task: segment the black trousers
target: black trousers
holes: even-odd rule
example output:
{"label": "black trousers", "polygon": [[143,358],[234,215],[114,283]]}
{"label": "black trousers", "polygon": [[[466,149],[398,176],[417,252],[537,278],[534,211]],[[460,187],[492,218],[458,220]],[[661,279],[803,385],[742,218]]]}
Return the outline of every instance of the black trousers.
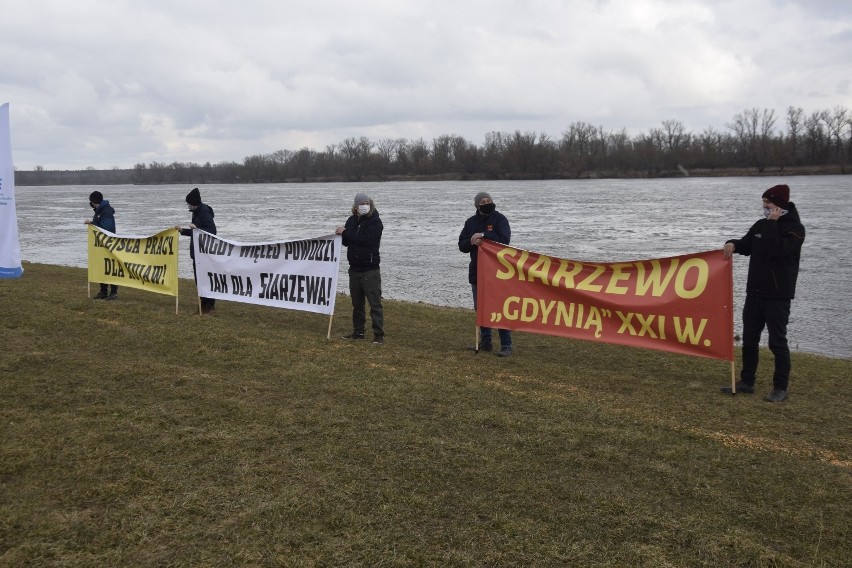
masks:
{"label": "black trousers", "polygon": [[366,320],[366,302],[370,303],[370,313],[373,335],[378,338],[384,336],[383,323],[383,308],[381,302],[381,278],[380,269],[371,270],[366,272],[355,272],[350,268],[348,272],[350,292],[353,308],[353,332],[364,335]]}
{"label": "black trousers", "polygon": [[[211,309],[215,307],[215,299],[210,298],[200,297],[200,301],[202,309]],[[198,281],[196,267],[195,259],[193,257],[193,270],[195,282],[198,290]]]}
{"label": "black trousers", "polygon": [[774,389],[787,390],[791,366],[791,359],[786,336],[791,304],[790,299],[770,299],[751,296],[747,296],[743,310],[743,336],[741,380],[749,385],[754,385],[759,359],[759,341],[765,327],[768,331],[768,344],[775,360],[773,383]]}
{"label": "black trousers", "polygon": [[101,283],[99,288],[101,293],[105,294],[110,293],[117,294],[118,290],[118,286],[113,284],[112,285],[104,284],[106,283]]}

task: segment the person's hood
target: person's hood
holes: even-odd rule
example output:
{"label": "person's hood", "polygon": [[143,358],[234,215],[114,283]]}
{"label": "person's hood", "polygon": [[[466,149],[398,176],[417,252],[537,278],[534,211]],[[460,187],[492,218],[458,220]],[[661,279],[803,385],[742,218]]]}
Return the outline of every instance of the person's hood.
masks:
{"label": "person's hood", "polygon": [[800,223],[800,217],[796,207],[794,203],[791,200],[786,207],[787,213],[780,218],[779,221],[786,220],[784,221]]}

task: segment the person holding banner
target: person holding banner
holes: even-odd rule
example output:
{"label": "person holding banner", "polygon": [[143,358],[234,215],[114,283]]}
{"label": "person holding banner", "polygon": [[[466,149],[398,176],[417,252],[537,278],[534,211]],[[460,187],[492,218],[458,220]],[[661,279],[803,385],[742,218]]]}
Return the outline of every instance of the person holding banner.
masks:
{"label": "person holding banner", "polygon": [[723,249],[726,259],[735,253],[750,257],[743,314],[742,370],[735,388],[723,387],[722,391],[728,393],[736,392],[753,393],[759,356],[759,340],[764,328],[768,328],[768,345],[775,358],[773,389],[764,399],[769,402],[780,402],[786,399],[791,365],[791,361],[786,334],[792,298],[794,298],[802,245],[805,238],[805,231],[794,203],[789,200],[790,188],[786,185],[775,185],[762,194],[764,218],[757,221],[741,239],[727,240]]}
{"label": "person holding banner", "polygon": [[[510,243],[511,232],[508,220],[504,215],[496,211],[496,206],[488,192],[478,192],[474,198],[474,203],[477,213],[466,220],[459,237],[459,250],[464,253],[469,253],[471,259],[469,265],[469,281],[472,287],[475,310],[477,305],[477,269],[478,247],[484,238],[507,245]],[[498,356],[508,357],[513,354],[511,331],[504,329],[498,329],[501,346]],[[492,334],[492,328],[480,327],[479,345],[475,349],[489,352],[493,351]]]}
{"label": "person holding banner", "polygon": [[383,224],[373,201],[369,196],[359,192],[354,199],[352,214],[343,225],[336,228],[335,233],[342,236],[342,244],[347,247],[347,259],[350,265],[348,271],[350,292],[353,309],[352,321],[353,325],[352,333],[343,337],[344,339],[359,340],[365,339],[365,326],[366,322],[365,299],[369,302],[374,344],[384,344],[383,309],[381,301],[380,246]]}
{"label": "person holding banner", "polygon": [[[217,231],[216,225],[214,219],[214,211],[209,205],[202,203],[199,189],[194,187],[186,197],[186,201],[192,214],[191,222],[187,230],[178,226],[176,228],[182,236],[191,236],[190,247],[190,253],[193,264],[193,269],[196,285],[198,281],[196,267],[194,250],[193,229],[199,229],[211,234],[215,235]],[[201,297],[201,312],[209,314],[215,311],[215,299],[209,298]]]}
{"label": "person holding banner", "polygon": [[[108,200],[104,199],[102,193],[98,191],[93,191],[89,197],[91,206],[94,212],[93,219],[84,221],[85,224],[92,224],[104,230],[112,233],[116,233],[116,225],[114,217],[115,211]],[[93,299],[117,300],[118,296],[118,286],[114,284],[109,286],[105,283],[101,283],[99,292]]]}

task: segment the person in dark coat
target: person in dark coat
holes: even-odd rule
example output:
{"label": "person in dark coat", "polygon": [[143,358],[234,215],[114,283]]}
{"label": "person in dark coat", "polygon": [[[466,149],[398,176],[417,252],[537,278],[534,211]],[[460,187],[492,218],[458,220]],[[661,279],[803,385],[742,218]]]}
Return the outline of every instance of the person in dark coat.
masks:
{"label": "person in dark coat", "polygon": [[[85,224],[91,224],[111,233],[115,234],[116,230],[115,216],[115,210],[99,191],[93,191],[89,197],[91,206],[94,212],[93,219],[84,221]],[[106,283],[100,283],[100,288],[99,293],[93,298],[97,300],[103,299],[110,300],[114,300],[118,298],[118,286],[114,284],[108,286]]]}
{"label": "person in dark coat", "polygon": [[[775,358],[773,389],[764,399],[769,402],[781,402],[787,398],[791,361],[786,334],[791,304],[795,296],[801,249],[805,238],[805,231],[794,203],[789,200],[790,190],[787,185],[776,185],[763,192],[764,218],[757,221],[741,239],[728,240],[723,247],[726,259],[735,252],[750,257],[747,279],[745,304],[743,309],[742,364],[740,379],[735,386],[736,392],[753,393],[759,357],[759,341],[764,328],[768,328],[768,345]],[[731,387],[724,387],[723,392],[732,393]]]}
{"label": "person in dark coat", "polygon": [[342,236],[342,244],[347,247],[347,253],[350,294],[353,307],[352,321],[353,325],[352,334],[345,335],[343,339],[361,340],[365,339],[365,328],[366,322],[365,299],[370,305],[370,313],[373,335],[373,343],[380,344],[384,343],[383,310],[381,299],[380,245],[383,229],[383,224],[373,201],[369,196],[359,192],[354,199],[350,215],[344,225],[336,228],[335,233]]}
{"label": "person in dark coat", "polygon": [[[498,211],[489,193],[485,192],[480,192],[473,198],[477,213],[467,219],[459,236],[459,241],[458,245],[461,252],[470,254],[469,273],[469,279],[472,289],[475,310],[477,305],[477,269],[478,247],[483,238],[507,245],[510,243],[511,232],[508,219]],[[511,331],[503,329],[498,329],[501,346],[498,356],[507,357],[513,354]],[[492,328],[480,327],[480,337],[478,349],[489,353],[493,350],[492,335]]]}
{"label": "person in dark coat", "polygon": [[[182,236],[190,236],[190,253],[193,263],[193,269],[196,285],[198,281],[194,253],[193,229],[199,229],[211,234],[216,234],[217,230],[214,218],[214,211],[209,205],[202,203],[199,188],[193,188],[186,197],[186,202],[192,214],[191,222],[188,228],[176,227]],[[215,299],[209,298],[201,297],[201,309],[202,313],[211,313],[215,311]]]}

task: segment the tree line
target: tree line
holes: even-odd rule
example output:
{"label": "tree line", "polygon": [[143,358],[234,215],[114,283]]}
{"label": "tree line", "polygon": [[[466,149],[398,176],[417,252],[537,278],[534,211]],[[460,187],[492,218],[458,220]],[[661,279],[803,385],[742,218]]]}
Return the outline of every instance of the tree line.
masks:
{"label": "tree line", "polygon": [[680,120],[664,120],[660,126],[631,137],[626,130],[612,131],[584,122],[571,123],[558,139],[541,132],[488,132],[481,147],[457,135],[442,135],[431,140],[348,138],[319,150],[307,148],[247,156],[242,162],[199,163],[137,163],[132,169],[49,171],[37,166],[34,171],[16,171],[16,183],[23,185],[78,184],[140,184],[267,183],[325,181],[356,181],[406,179],[547,179],[601,177],[659,177],[667,175],[781,172],[813,167],[845,174],[852,159],[852,116],[846,107],[809,112],[790,106],[783,117],[768,109],[749,108],[735,115],[723,132],[710,127],[699,133],[689,132]]}

